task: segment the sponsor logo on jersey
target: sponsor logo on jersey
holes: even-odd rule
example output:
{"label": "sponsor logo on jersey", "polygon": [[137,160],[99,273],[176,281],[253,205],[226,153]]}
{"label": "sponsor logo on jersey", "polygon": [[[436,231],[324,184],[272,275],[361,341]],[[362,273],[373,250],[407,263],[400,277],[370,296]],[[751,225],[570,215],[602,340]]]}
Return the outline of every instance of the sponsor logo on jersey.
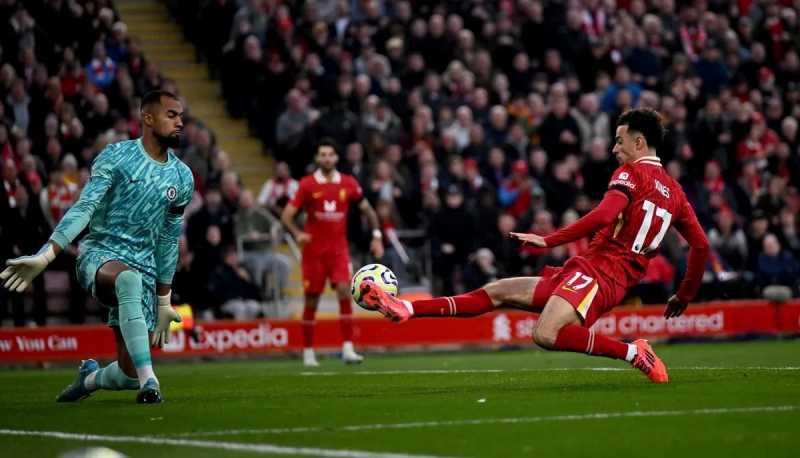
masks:
{"label": "sponsor logo on jersey", "polygon": [[670,193],[669,188],[656,179],[655,180],[655,186],[658,191],[666,198],[670,198]]}
{"label": "sponsor logo on jersey", "polygon": [[629,181],[621,179],[617,179],[613,180],[609,183],[609,187],[612,187],[618,185],[624,186],[630,189],[634,189],[635,188],[635,184]]}
{"label": "sponsor logo on jersey", "polygon": [[176,187],[172,186],[169,186],[166,191],[166,196],[169,201],[174,201],[177,196],[177,191]]}
{"label": "sponsor logo on jersey", "polygon": [[623,171],[618,174],[616,178],[609,183],[609,187],[612,187],[616,185],[621,185],[626,187],[630,189],[635,189],[635,184],[630,181],[630,173]]}
{"label": "sponsor logo on jersey", "polygon": [[328,202],[327,200],[323,202],[324,211],[329,213],[336,212],[337,207],[336,202],[335,200],[329,201]]}

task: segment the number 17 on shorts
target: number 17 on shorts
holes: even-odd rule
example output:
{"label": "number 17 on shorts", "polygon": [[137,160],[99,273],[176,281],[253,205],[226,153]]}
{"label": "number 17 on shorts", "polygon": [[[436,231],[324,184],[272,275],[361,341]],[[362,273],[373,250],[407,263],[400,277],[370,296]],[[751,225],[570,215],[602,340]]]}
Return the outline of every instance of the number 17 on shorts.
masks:
{"label": "number 17 on shorts", "polygon": [[564,299],[571,304],[580,315],[586,320],[590,308],[597,294],[599,287],[597,280],[590,276],[586,275],[580,271],[574,271],[564,275],[565,280],[555,289],[554,294]]}

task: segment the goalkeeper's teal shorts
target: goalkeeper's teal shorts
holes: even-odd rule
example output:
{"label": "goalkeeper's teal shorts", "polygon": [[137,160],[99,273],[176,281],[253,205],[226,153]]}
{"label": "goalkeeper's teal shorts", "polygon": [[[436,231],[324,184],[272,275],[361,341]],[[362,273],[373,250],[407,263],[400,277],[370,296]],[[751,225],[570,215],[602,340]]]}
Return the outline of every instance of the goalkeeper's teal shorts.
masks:
{"label": "goalkeeper's teal shorts", "polygon": [[[82,287],[100,302],[96,294],[95,285],[96,273],[107,261],[118,260],[124,263],[118,256],[109,252],[100,250],[81,251],[78,257],[76,266],[77,276]],[[149,331],[155,330],[157,315],[156,284],[155,278],[143,272],[139,272],[142,278],[142,312]],[[108,326],[119,327],[118,308],[102,304],[109,308]]]}

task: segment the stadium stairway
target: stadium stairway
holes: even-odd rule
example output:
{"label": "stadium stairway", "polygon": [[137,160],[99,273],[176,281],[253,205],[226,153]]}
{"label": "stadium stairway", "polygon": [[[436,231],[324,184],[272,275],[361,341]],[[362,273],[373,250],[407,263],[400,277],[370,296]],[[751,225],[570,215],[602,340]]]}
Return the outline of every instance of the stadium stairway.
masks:
{"label": "stadium stairway", "polygon": [[123,22],[128,26],[129,35],[140,38],[145,57],[156,64],[163,74],[176,82],[181,94],[187,101],[189,110],[215,133],[219,147],[228,153],[234,168],[239,173],[246,188],[256,193],[274,169],[271,159],[264,154],[262,143],[256,138],[250,136],[246,120],[232,118],[226,112],[224,102],[220,95],[219,83],[209,79],[206,64],[197,61],[194,46],[184,38],[179,25],[170,17],[166,6],[156,0],[116,0],[115,4]]}

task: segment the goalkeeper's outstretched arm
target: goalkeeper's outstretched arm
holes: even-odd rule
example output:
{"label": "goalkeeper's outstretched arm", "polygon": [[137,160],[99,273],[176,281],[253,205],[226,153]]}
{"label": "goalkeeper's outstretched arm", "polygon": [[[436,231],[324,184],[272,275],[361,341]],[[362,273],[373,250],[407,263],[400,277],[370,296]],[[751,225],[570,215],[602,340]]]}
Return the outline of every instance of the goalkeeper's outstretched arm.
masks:
{"label": "goalkeeper's outstretched arm", "polygon": [[83,190],[77,202],[71,207],[58,224],[48,241],[36,254],[29,256],[24,256],[6,261],[8,267],[0,273],[0,280],[9,291],[23,292],[32,282],[63,249],[71,243],[87,226],[98,206],[103,199],[113,183],[113,168],[110,160],[106,160],[107,154],[101,154],[92,169],[92,174],[91,178]]}

